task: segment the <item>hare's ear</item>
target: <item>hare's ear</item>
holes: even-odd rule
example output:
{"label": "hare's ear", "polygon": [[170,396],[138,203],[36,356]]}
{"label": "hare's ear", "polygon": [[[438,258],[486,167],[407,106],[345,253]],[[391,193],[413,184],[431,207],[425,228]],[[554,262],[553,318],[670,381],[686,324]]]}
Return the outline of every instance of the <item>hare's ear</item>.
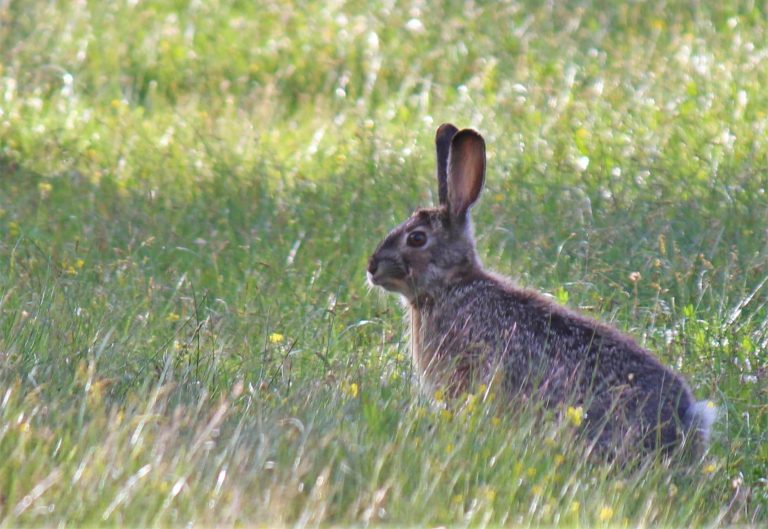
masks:
{"label": "hare's ear", "polygon": [[437,129],[435,138],[437,163],[437,172],[438,188],[439,204],[444,206],[447,202],[448,196],[448,186],[447,182],[448,166],[448,160],[451,143],[451,141],[458,130],[453,124],[448,123],[444,123]]}
{"label": "hare's ear", "polygon": [[484,182],[486,161],[484,140],[479,133],[471,129],[464,129],[453,136],[449,152],[447,178],[447,202],[451,219],[461,222],[466,220],[468,210],[478,198]]}

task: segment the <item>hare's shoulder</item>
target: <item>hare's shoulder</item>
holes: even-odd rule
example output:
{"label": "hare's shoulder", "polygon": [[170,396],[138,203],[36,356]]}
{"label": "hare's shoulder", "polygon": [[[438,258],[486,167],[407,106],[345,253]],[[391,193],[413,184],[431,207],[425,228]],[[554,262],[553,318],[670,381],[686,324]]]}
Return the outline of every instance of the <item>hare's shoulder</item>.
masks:
{"label": "hare's shoulder", "polygon": [[474,287],[468,289],[467,308],[476,311],[480,318],[488,321],[496,319],[506,327],[517,325],[550,340],[556,336],[562,343],[577,347],[581,346],[595,351],[600,350],[615,357],[614,360],[628,364],[642,364],[660,366],[658,359],[651,353],[638,344],[635,339],[613,327],[563,306],[535,291],[519,287],[503,276],[486,272],[473,278]]}

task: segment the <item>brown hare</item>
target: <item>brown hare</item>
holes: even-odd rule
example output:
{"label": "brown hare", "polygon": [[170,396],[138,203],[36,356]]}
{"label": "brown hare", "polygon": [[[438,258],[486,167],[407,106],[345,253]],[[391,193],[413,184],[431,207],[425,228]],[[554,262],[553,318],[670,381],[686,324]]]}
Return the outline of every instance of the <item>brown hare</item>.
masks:
{"label": "brown hare", "polygon": [[694,446],[699,454],[707,445],[716,410],[710,402],[695,400],[686,381],[629,337],[608,326],[578,314],[534,292],[517,287],[505,278],[485,270],[478,259],[468,211],[478,198],[484,182],[486,161],[484,140],[478,132],[443,123],[436,132],[437,170],[439,207],[419,209],[386,236],[369,260],[367,276],[370,283],[401,295],[410,312],[412,358],[423,380],[453,396],[470,389],[473,384],[501,381],[502,392],[510,398],[534,398],[550,406],[584,406],[586,431],[599,450],[647,453],[657,448],[670,449],[686,443]]}

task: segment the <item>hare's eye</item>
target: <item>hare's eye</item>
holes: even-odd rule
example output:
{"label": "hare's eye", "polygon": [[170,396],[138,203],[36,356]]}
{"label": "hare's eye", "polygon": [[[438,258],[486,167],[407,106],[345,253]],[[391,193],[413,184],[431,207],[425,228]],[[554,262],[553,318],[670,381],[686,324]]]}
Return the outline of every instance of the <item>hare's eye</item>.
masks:
{"label": "hare's eye", "polygon": [[414,231],[408,234],[406,242],[408,246],[415,247],[422,247],[427,241],[427,235],[422,231]]}

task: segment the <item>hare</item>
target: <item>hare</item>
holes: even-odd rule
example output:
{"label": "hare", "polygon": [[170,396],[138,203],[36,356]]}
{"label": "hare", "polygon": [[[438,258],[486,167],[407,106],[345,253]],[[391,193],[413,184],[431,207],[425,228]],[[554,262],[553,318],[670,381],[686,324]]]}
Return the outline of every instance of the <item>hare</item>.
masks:
{"label": "hare", "polygon": [[477,132],[445,123],[435,133],[439,207],[418,209],[385,237],[369,260],[366,274],[370,284],[401,295],[410,312],[412,358],[418,372],[431,386],[442,387],[449,396],[470,390],[473,384],[501,381],[502,392],[511,399],[519,397],[539,400],[550,406],[569,404],[584,406],[586,431],[597,449],[638,451],[667,450],[690,443],[699,454],[706,448],[716,413],[711,401],[696,401],[686,381],[629,337],[611,327],[571,311],[530,290],[521,289],[506,278],[485,270],[478,259],[469,215],[471,206],[477,201],[484,183],[486,162],[484,138]]}

